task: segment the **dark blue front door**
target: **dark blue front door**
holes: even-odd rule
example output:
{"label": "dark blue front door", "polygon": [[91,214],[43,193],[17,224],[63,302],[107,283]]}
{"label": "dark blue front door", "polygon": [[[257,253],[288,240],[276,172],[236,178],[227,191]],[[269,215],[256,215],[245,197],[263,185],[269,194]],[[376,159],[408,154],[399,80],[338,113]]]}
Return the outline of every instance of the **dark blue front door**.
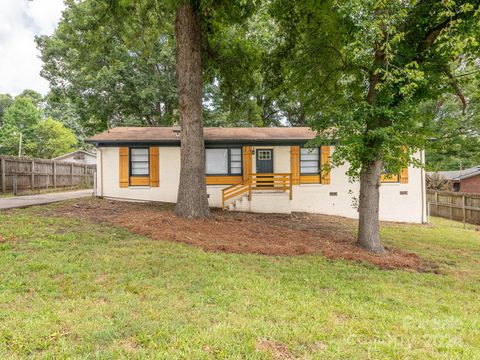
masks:
{"label": "dark blue front door", "polygon": [[260,174],[263,173],[273,173],[273,149],[257,149],[256,152],[256,172]]}

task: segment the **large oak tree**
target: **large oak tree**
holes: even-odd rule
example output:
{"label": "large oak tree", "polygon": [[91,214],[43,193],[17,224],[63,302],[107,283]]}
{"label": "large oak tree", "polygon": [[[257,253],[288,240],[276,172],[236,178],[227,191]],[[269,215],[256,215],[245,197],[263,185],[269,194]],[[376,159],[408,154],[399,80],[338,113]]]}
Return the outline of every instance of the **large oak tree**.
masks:
{"label": "large oak tree", "polygon": [[281,45],[289,55],[284,58],[284,66],[290,86],[304,96],[310,125],[320,132],[320,138],[326,141],[337,141],[332,164],[340,164],[348,160],[350,166],[349,175],[360,180],[358,244],[369,251],[384,252],[379,235],[379,219],[380,175],[384,169],[396,172],[410,163],[421,165],[410,156],[422,149],[430,138],[434,137],[434,113],[423,111],[425,101],[437,99],[447,93],[454,93],[465,108],[467,101],[463,94],[460,73],[469,63],[473,67],[479,56],[479,6],[477,1],[396,0],[300,1],[275,0],[271,12],[281,26],[284,39]]}
{"label": "large oak tree", "polygon": [[[108,0],[86,0],[81,2],[67,1],[67,8],[54,35],[37,39],[45,63],[43,74],[50,82],[53,90],[67,96],[78,105],[83,123],[94,132],[113,125],[126,124],[143,124],[153,125],[173,123],[178,117],[181,128],[181,169],[176,214],[183,217],[209,217],[205,178],[205,167],[203,129],[203,106],[204,74],[208,74],[210,83],[222,84],[231,74],[218,67],[223,61],[239,57],[236,51],[225,52],[222,46],[231,46],[225,40],[224,34],[232,34],[231,27],[239,29],[255,8],[254,0],[235,2],[224,0],[170,0],[166,1],[146,0]],[[172,86],[171,74],[175,74],[176,80]]]}
{"label": "large oak tree", "polygon": [[[213,54],[213,58],[220,49],[211,49],[210,39],[216,39],[227,30],[228,26],[242,22],[249,16],[254,8],[253,1],[246,1],[238,2],[205,0],[201,1],[182,0],[175,3],[176,7],[175,27],[177,84],[178,88],[181,135],[181,167],[178,196],[175,211],[178,216],[203,218],[208,217],[210,213],[208,203],[205,176],[205,152],[203,130],[202,107],[203,77],[204,67],[202,63],[203,54]],[[214,60],[209,64],[215,64]]]}
{"label": "large oak tree", "polygon": [[209,217],[209,212],[205,176],[205,156],[202,111],[202,63],[201,59],[202,35],[199,11],[192,3],[186,2],[179,5],[176,11],[175,27],[177,80],[179,92],[179,105],[181,132],[181,166],[178,196],[175,211],[177,215],[184,217]]}

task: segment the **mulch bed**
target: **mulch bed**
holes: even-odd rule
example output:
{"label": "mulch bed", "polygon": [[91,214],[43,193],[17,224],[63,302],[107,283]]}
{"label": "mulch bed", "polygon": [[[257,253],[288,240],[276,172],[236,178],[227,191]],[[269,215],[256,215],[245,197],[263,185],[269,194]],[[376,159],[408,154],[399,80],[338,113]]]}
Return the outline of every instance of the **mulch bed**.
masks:
{"label": "mulch bed", "polygon": [[340,217],[300,213],[289,215],[243,213],[214,210],[210,219],[205,220],[177,218],[173,212],[173,205],[158,203],[138,203],[89,198],[75,201],[60,203],[51,208],[46,215],[79,218],[94,222],[102,222],[125,228],[134,233],[146,236],[155,240],[180,242],[193,245],[208,251],[219,251],[235,253],[250,253],[267,255],[286,256],[320,254],[330,259],[341,259],[367,262],[383,269],[405,268],[420,271],[432,271],[432,265],[424,263],[420,257],[413,253],[388,248],[384,254],[372,254],[356,246],[354,235],[357,221]]}

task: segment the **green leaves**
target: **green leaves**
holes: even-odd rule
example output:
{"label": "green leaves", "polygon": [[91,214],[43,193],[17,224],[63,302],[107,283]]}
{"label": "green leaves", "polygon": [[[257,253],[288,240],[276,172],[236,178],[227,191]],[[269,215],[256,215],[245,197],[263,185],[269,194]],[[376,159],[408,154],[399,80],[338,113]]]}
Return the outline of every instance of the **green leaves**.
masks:
{"label": "green leaves", "polygon": [[[333,163],[338,165],[347,161],[351,164],[350,174],[355,177],[362,167],[378,157],[383,158],[386,167],[392,170],[405,166],[407,161],[402,149],[405,145],[411,153],[426,147],[435,135],[436,112],[423,105],[449,93],[456,93],[449,76],[449,69],[465,69],[477,59],[480,54],[478,49],[479,27],[474,25],[478,20],[478,4],[472,1],[364,1],[356,0],[328,2],[324,0],[314,12],[307,2],[278,0],[273,3],[277,20],[287,34],[294,34],[292,48],[282,65],[289,68],[288,77],[293,80],[289,84],[303,94],[308,121],[320,132],[321,141],[338,141]],[[333,48],[332,52],[318,51],[324,47]],[[311,36],[320,28],[323,35]],[[460,128],[461,119],[455,123]]]}
{"label": "green leaves", "polygon": [[17,96],[6,110],[5,113],[2,126],[0,129],[0,154],[17,155],[19,151],[20,142],[29,139],[34,139],[34,131],[36,124],[40,121],[41,117],[40,111],[35,106],[30,98],[23,96]]}
{"label": "green leaves", "polygon": [[146,0],[137,2],[129,1],[119,1],[108,3],[97,0],[92,0],[79,3],[69,3],[55,33],[51,36],[37,39],[45,63],[42,75],[50,81],[53,91],[68,98],[75,107],[87,136],[111,126],[118,125],[165,125],[173,123],[176,119],[175,110],[177,101],[175,75],[174,44],[172,35],[173,15],[164,8],[162,3]]}
{"label": "green leaves", "polygon": [[[103,130],[110,126],[127,125],[168,125],[178,121],[177,100],[177,88],[175,76],[175,41],[173,32],[174,14],[179,1],[140,0],[136,1],[119,0],[108,2],[100,0],[88,0],[81,2],[69,2],[57,29],[53,36],[37,38],[45,65],[41,74],[50,81],[53,91],[68,98],[74,105],[87,135]],[[268,90],[263,82],[262,68],[264,50],[261,45],[269,41],[268,20],[258,12],[254,21],[249,20],[262,1],[247,0],[242,2],[204,0],[197,3],[202,18],[203,46],[202,63],[205,81],[205,119],[207,124],[235,124],[261,121],[270,114],[273,101],[270,96],[262,97]]]}
{"label": "green leaves", "polygon": [[62,123],[51,118],[40,121],[35,127],[34,131],[35,135],[35,140],[27,142],[26,146],[30,156],[41,158],[52,158],[75,150],[77,143],[76,137],[72,130],[65,127]]}
{"label": "green leaves", "polygon": [[[49,118],[44,118],[45,112],[49,114],[55,113],[49,101],[50,95],[46,100],[39,94],[31,90],[25,90],[13,100],[9,104],[4,113],[3,123],[0,129],[0,153],[7,155],[18,155],[21,143],[21,155],[44,158],[51,158],[74,150],[78,144],[77,138],[74,132],[65,126],[62,122]],[[63,114],[65,120],[68,114]],[[10,99],[12,97],[5,96],[3,97]]]}

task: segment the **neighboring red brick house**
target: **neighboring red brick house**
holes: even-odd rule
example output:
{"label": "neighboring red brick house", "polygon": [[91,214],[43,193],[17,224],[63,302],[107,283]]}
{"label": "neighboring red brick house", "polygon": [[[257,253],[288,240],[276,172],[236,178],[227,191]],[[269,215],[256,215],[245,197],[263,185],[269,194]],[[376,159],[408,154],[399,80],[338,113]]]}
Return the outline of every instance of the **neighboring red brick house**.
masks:
{"label": "neighboring red brick house", "polygon": [[465,176],[460,179],[460,192],[471,193],[476,193],[480,194],[480,168],[478,172],[478,173],[469,176]]}
{"label": "neighboring red brick house", "polygon": [[439,171],[438,175],[447,180],[450,180],[453,184],[453,191],[458,192],[471,193],[480,194],[480,166],[476,166],[468,169],[456,171]]}

